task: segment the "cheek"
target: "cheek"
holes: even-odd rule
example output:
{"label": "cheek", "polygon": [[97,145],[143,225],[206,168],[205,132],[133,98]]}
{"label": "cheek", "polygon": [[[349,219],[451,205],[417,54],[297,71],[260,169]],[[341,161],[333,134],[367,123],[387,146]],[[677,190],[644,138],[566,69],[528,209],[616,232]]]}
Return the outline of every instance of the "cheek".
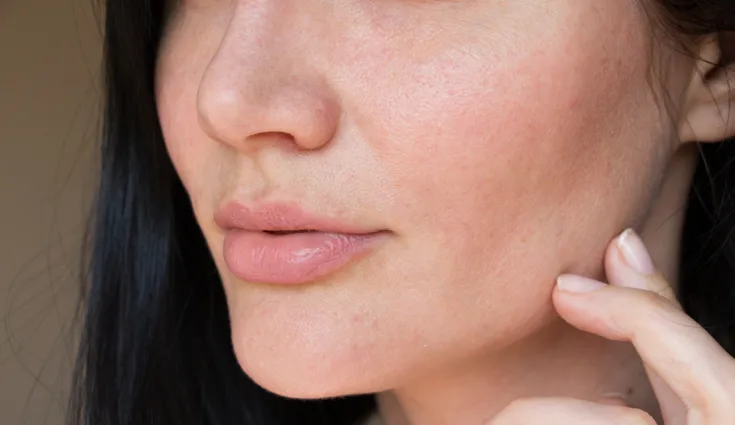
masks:
{"label": "cheek", "polygon": [[[402,203],[391,215],[412,242],[407,254],[416,260],[409,266],[415,282],[433,281],[442,283],[425,290],[422,308],[427,311],[464,312],[478,324],[487,320],[488,311],[499,325],[495,335],[503,339],[502,327],[532,316],[550,305],[549,295],[555,276],[564,270],[599,275],[604,247],[613,235],[638,219],[654,185],[659,164],[655,160],[654,128],[658,117],[648,89],[646,57],[625,61],[634,52],[645,52],[644,28],[623,28],[623,33],[639,32],[632,40],[618,37],[622,30],[594,22],[595,34],[580,27],[524,45],[519,53],[493,61],[492,53],[477,45],[447,55],[404,78],[375,78],[385,83],[371,99],[371,109],[363,111],[361,126],[391,176]],[[473,326],[464,321],[462,331],[472,333]],[[479,304],[483,304],[473,314],[467,306]]]}
{"label": "cheek", "polygon": [[205,69],[216,49],[219,33],[202,29],[197,19],[189,19],[186,14],[180,14],[169,23],[168,34],[163,40],[157,64],[156,92],[157,108],[167,151],[179,177],[191,200],[195,214],[201,216],[209,214],[210,220],[200,220],[200,226],[210,227],[212,205],[219,199],[221,185],[215,183],[223,180],[224,175],[228,172],[228,157],[217,144],[208,139],[200,127],[196,106],[196,98],[198,87]]}
{"label": "cheek", "polygon": [[[411,140],[413,144],[391,146],[385,159],[397,180],[406,188],[407,205],[416,207],[409,214],[430,221],[441,229],[467,234],[467,228],[491,227],[499,246],[507,246],[502,235],[560,223],[548,222],[567,207],[582,208],[576,212],[583,215],[596,205],[581,202],[581,197],[615,179],[623,169],[616,166],[628,144],[635,143],[633,127],[620,131],[627,123],[622,120],[631,99],[622,99],[616,81],[604,81],[591,76],[579,75],[558,65],[558,61],[538,56],[484,75],[466,76],[469,81],[482,82],[481,86],[455,88],[455,92],[473,92],[465,97],[447,96],[447,102],[433,105],[434,110],[426,111],[415,122],[426,120],[426,124],[398,130],[411,134],[396,140]],[[610,137],[617,132],[622,137]]]}
{"label": "cheek", "polygon": [[181,59],[176,51],[163,50],[158,62],[157,107],[166,149],[179,177],[190,196],[197,191],[197,182],[203,180],[196,177],[197,171],[208,169],[201,166],[202,159],[207,157],[207,152],[211,150],[207,145],[199,142],[197,136],[200,132],[197,122],[198,118],[195,109],[190,106],[195,98],[194,92],[195,86],[191,81],[198,81],[197,76],[176,69],[193,69],[189,64],[190,60]]}

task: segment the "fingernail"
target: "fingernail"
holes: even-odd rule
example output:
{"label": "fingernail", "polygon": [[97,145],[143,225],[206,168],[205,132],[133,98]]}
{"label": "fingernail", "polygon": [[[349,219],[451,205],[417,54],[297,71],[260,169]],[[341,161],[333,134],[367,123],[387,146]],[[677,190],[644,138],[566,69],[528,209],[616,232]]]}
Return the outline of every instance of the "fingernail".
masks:
{"label": "fingernail", "polygon": [[652,260],[641,238],[633,230],[629,228],[622,233],[617,240],[617,247],[627,265],[632,269],[638,273],[646,275],[654,274],[655,270]]}
{"label": "fingernail", "polygon": [[627,399],[627,396],[624,394],[620,392],[608,392],[602,395],[603,398],[610,398]]}
{"label": "fingernail", "polygon": [[606,393],[599,399],[596,401],[599,403],[622,406],[628,406],[627,397],[620,393],[614,392],[612,393]]}
{"label": "fingernail", "polygon": [[583,293],[592,292],[607,285],[599,281],[576,275],[560,275],[557,279],[557,286],[560,290],[573,293]]}

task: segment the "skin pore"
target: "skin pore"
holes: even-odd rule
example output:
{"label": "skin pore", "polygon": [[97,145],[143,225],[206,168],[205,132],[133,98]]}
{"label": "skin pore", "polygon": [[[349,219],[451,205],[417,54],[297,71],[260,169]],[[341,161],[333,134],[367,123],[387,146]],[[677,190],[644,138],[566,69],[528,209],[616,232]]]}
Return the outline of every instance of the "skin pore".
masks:
{"label": "skin pore", "polygon": [[[578,331],[556,317],[550,297],[556,275],[567,272],[603,279],[602,258],[608,242],[626,226],[641,232],[659,269],[674,284],[683,209],[697,153],[686,144],[710,118],[700,107],[695,123],[688,114],[703,89],[694,84],[694,62],[665,47],[654,49],[649,19],[638,2],[557,0],[375,1],[179,0],[160,50],[157,77],[158,110],[167,148],[185,188],[220,273],[228,301],[234,351],[244,372],[266,389],[288,397],[311,398],[378,392],[383,420],[390,425],[479,424],[516,398],[536,396],[570,396],[594,401],[612,392],[625,395],[629,404],[656,414],[656,403],[633,347]],[[214,223],[214,213],[223,202],[235,199],[245,203],[268,201],[298,202],[307,211],[367,227],[391,230],[390,238],[370,256],[314,284],[286,287],[239,281],[222,260],[224,231]],[[663,108],[651,84],[651,63],[669,70],[655,81],[671,95],[674,109]]]}

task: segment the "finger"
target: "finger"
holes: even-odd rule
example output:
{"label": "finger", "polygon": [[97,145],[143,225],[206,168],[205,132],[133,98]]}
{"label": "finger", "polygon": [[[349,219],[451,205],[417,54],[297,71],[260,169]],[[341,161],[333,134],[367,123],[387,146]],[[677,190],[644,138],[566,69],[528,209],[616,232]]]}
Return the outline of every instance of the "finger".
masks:
{"label": "finger", "polygon": [[595,403],[571,398],[531,398],[516,400],[505,408],[496,416],[486,423],[486,425],[547,425],[552,424],[581,425],[656,425],[654,419],[647,413],[641,410],[617,405]]}
{"label": "finger", "polygon": [[675,306],[681,308],[674,289],[670,283],[657,271],[649,254],[641,238],[631,229],[626,229],[611,244],[605,255],[605,269],[608,280],[611,285],[639,289],[654,292],[667,300]]}
{"label": "finger", "polygon": [[[611,267],[628,267],[632,270],[609,270],[616,283],[609,285],[579,276],[561,276],[554,294],[554,302],[560,315],[571,324],[581,329],[610,339],[632,342],[648,367],[658,374],[690,408],[714,418],[732,418],[733,405],[735,362],[707,332],[670,300],[667,285],[657,272],[642,274],[628,265],[611,261]],[[625,282],[619,281],[622,276],[626,277]],[[585,287],[588,292],[579,292]]]}
{"label": "finger", "polygon": [[[681,306],[672,286],[656,269],[641,238],[632,229],[627,229],[617,238],[613,242],[605,254],[605,267],[607,278],[611,285],[634,288],[654,292],[667,300],[681,310]],[[644,364],[644,368],[658,400],[664,423],[672,425],[682,425],[687,423],[687,407],[676,393],[667,385],[665,381],[651,366]],[[638,274],[642,274],[648,277],[647,279],[640,279]]]}

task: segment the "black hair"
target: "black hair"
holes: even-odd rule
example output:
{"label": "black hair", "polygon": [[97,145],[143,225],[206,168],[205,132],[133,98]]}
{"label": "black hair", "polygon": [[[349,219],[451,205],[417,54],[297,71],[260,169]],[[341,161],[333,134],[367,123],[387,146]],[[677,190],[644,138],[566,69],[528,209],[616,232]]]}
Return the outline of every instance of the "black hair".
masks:
{"label": "black hair", "polygon": [[[166,14],[165,0],[106,0],[104,42],[105,109],[100,162],[100,178],[88,241],[90,247],[83,288],[83,331],[74,373],[74,389],[68,412],[68,425],[354,425],[366,419],[377,408],[374,395],[365,395],[319,400],[295,400],[272,394],[251,381],[240,369],[233,352],[225,297],[219,277],[194,216],[187,196],[165,150],[154,97],[156,59]],[[695,174],[685,221],[682,244],[680,295],[686,312],[701,323],[731,354],[735,353],[735,203],[735,144],[727,142],[700,146],[701,159]],[[657,0],[682,34],[717,34],[734,29],[735,6],[731,0]]]}

